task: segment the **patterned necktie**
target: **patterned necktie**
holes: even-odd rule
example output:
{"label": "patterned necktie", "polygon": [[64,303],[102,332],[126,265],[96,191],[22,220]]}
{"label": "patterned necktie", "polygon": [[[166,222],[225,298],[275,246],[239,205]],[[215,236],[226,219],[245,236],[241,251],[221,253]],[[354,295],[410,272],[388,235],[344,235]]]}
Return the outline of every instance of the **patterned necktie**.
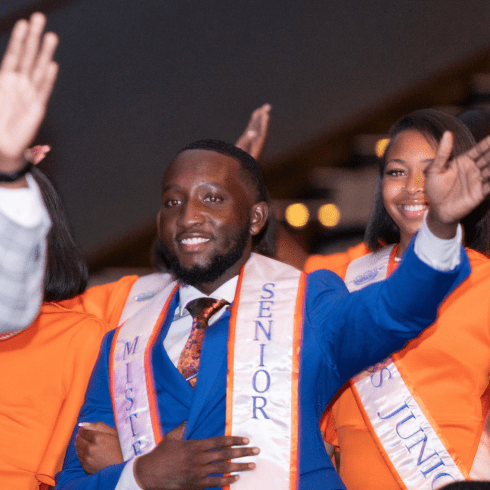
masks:
{"label": "patterned necktie", "polygon": [[220,300],[212,298],[203,297],[190,301],[186,306],[187,310],[189,311],[193,318],[192,328],[187,341],[178,361],[177,368],[182,375],[190,384],[194,388],[196,384],[203,338],[205,331],[208,326],[208,320],[224,306],[229,303],[225,300]]}

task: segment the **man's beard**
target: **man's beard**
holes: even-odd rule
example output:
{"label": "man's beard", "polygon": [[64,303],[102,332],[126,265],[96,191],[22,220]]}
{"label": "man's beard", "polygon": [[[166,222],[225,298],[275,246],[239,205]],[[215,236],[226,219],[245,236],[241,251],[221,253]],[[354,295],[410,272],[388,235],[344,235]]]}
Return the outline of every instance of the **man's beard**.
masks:
{"label": "man's beard", "polygon": [[231,237],[232,247],[230,251],[222,255],[215,254],[208,265],[196,265],[189,269],[182,268],[178,259],[160,239],[156,242],[155,253],[155,260],[158,266],[163,265],[181,282],[192,286],[196,286],[200,284],[211,283],[215,281],[220,277],[242,257],[250,236],[249,233],[250,226],[248,224],[236,235]]}

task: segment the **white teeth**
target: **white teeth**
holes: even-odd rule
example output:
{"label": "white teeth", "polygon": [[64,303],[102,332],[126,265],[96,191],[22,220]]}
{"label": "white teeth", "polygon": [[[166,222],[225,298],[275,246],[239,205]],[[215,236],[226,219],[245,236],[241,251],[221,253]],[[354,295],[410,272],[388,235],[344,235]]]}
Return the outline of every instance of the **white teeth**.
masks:
{"label": "white teeth", "polygon": [[181,243],[187,245],[193,245],[206,242],[210,240],[208,239],[199,237],[196,237],[192,238],[186,238],[181,240]]}
{"label": "white teeth", "polygon": [[407,211],[412,212],[424,211],[427,207],[428,206],[424,205],[420,204],[421,205],[405,205],[404,204],[403,209]]}

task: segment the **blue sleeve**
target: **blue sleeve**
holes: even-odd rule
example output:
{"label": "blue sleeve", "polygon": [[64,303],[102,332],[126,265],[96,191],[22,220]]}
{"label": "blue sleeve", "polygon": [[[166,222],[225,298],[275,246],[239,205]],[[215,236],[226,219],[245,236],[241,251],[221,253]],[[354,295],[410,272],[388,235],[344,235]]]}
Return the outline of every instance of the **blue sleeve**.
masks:
{"label": "blue sleeve", "polygon": [[467,278],[471,270],[466,252],[461,247],[461,264],[453,270],[446,272],[437,271],[420,260],[415,254],[412,241],[404,255],[404,259],[396,271],[386,280],[373,284],[359,291],[349,293],[341,279],[331,271],[319,270],[308,275],[305,308],[305,321],[314,332],[318,348],[322,349],[324,358],[341,382],[344,382],[365,368],[383,360],[404,346],[407,341],[418,336],[421,331],[435,321],[438,307],[445,297]]}
{"label": "blue sleeve", "polygon": [[114,428],[115,424],[110,396],[108,362],[114,331],[110,331],[104,338],[99,355],[91,376],[87,390],[84,403],[80,411],[77,424],[74,430],[67,449],[62,471],[56,475],[56,490],[96,490],[100,489],[111,490],[116,486],[125,463],[108,467],[93,475],[87,475],[80,464],[76,453],[74,441],[78,430],[78,422],[94,422],[101,421]]}

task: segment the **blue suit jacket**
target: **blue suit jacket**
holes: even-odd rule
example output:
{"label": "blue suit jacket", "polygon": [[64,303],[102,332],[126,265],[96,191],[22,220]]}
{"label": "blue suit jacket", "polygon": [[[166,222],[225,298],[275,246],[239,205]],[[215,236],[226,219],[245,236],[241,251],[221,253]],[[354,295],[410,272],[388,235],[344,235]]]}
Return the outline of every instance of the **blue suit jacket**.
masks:
{"label": "blue suit jacket", "polygon": [[[462,249],[462,262],[455,271],[438,272],[421,262],[410,246],[399,269],[386,280],[349,294],[342,280],[331,271],[316,271],[307,277],[304,313],[302,349],[300,363],[300,395],[299,490],[345,489],[326,454],[319,427],[319,420],[326,406],[342,384],[364,368],[382,360],[402,346],[435,320],[438,306],[447,294],[469,275],[470,267],[466,254]],[[152,358],[160,415],[164,433],[187,421],[185,437],[189,439],[207,438],[224,434],[227,361],[227,348],[229,313],[225,313],[222,318],[207,330],[203,345],[198,382],[195,390],[186,382],[169,359],[163,347],[163,341],[179,298],[175,298],[168,317],[164,322],[152,354]],[[85,402],[80,412],[79,421],[91,422],[102,421],[115,427],[109,390],[108,361],[113,332],[109,332],[105,339],[87,391]],[[67,451],[63,471],[57,475],[57,489],[110,490],[116,485],[124,464],[111,466],[93,475],[87,475],[81,467],[75,452],[73,436]]]}

